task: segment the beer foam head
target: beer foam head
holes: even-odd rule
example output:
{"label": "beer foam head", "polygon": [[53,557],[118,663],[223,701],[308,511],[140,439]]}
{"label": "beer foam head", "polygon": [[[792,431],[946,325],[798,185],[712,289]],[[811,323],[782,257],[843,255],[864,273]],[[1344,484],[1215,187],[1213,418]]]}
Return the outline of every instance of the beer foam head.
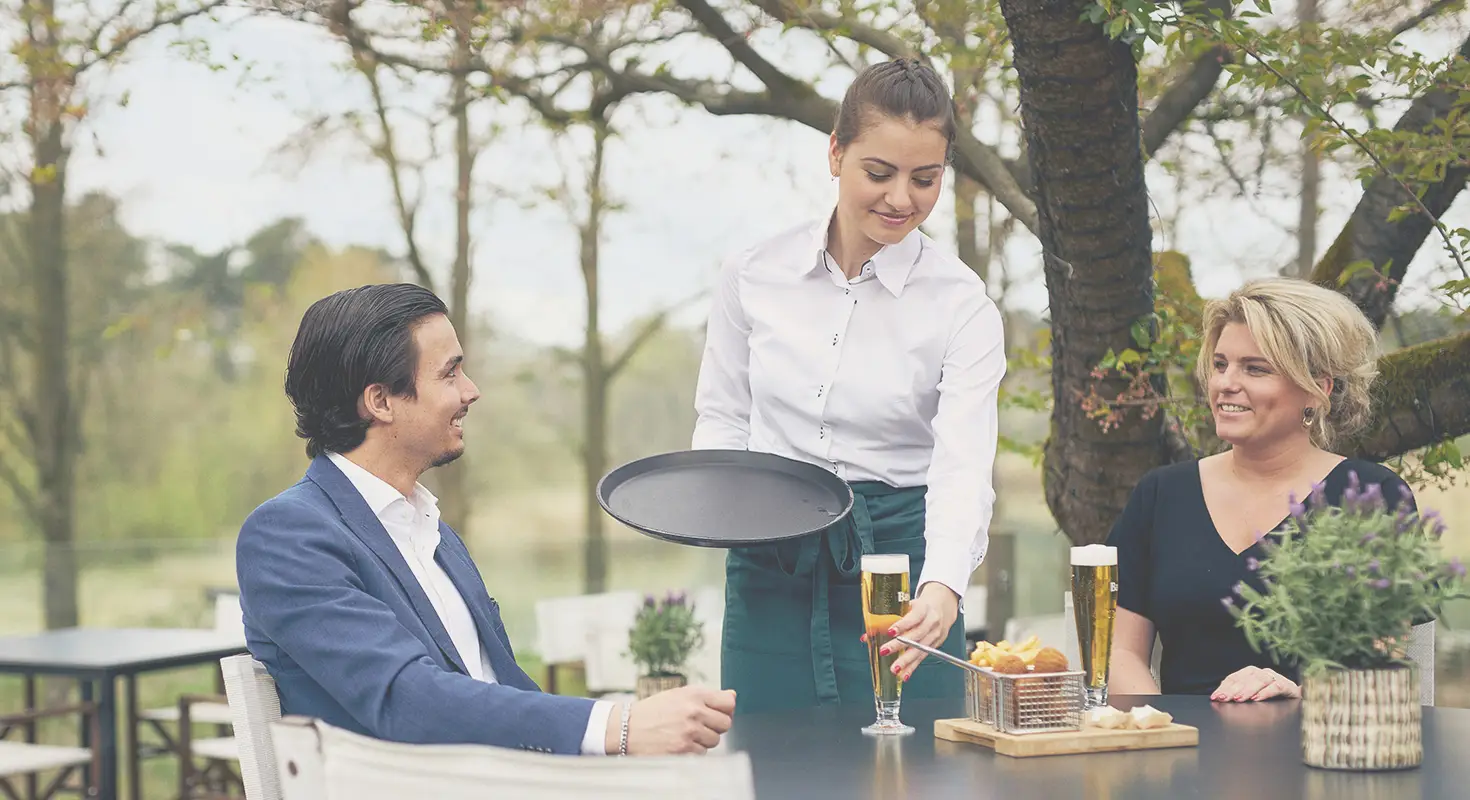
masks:
{"label": "beer foam head", "polygon": [[874,574],[900,574],[909,572],[909,558],[907,554],[868,554],[861,557],[861,571]]}
{"label": "beer foam head", "polygon": [[1117,548],[1099,544],[1092,544],[1084,546],[1071,548],[1071,566],[1111,566],[1117,564]]}

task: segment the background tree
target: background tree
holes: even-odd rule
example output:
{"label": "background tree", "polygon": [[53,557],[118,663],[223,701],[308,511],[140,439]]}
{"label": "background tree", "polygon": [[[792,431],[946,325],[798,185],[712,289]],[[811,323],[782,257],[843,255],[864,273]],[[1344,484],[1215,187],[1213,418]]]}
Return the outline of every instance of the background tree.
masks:
{"label": "background tree", "polygon": [[23,264],[23,277],[10,286],[23,287],[28,299],[6,309],[6,366],[15,374],[0,384],[12,388],[15,421],[5,427],[10,446],[0,451],[0,473],[45,541],[44,620],[49,629],[78,624],[78,563],[75,542],[76,464],[83,445],[80,421],[87,377],[99,354],[95,343],[106,328],[92,324],[107,317],[74,317],[78,278],[87,279],[99,265],[75,261],[68,232],[67,169],[78,127],[84,124],[92,101],[87,82],[119,61],[140,40],[221,6],[223,0],[188,2],[125,1],[101,6],[57,0],[21,0],[7,4],[21,23],[21,38],[6,49],[9,58],[0,64],[0,102],[18,94],[24,98],[25,117],[19,136],[5,138],[24,142],[27,152],[3,186],[26,211],[19,222],[21,251],[11,250],[14,263]]}

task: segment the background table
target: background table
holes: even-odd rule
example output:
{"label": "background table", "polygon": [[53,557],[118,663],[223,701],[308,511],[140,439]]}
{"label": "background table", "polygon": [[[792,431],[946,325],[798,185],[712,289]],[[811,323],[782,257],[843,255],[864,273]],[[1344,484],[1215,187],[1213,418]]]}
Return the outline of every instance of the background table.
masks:
{"label": "background table", "polygon": [[[139,771],[137,767],[137,706],[136,677],[143,673],[216,662],[223,657],[246,652],[243,637],[204,629],[130,629],[70,628],[28,636],[0,638],[0,674],[26,675],[26,703],[35,706],[34,676],[47,675],[77,678],[84,702],[96,699],[99,724],[100,800],[116,800],[118,775],[116,691],[116,678],[123,678],[127,728],[129,732],[130,798],[139,799]],[[83,727],[83,746],[92,746]]]}
{"label": "background table", "polygon": [[890,798],[1100,798],[1138,800],[1202,798],[1429,800],[1470,797],[1470,710],[1424,708],[1424,764],[1417,769],[1397,772],[1355,773],[1310,769],[1301,763],[1298,700],[1247,704],[1212,704],[1205,696],[1114,697],[1111,704],[1124,710],[1145,702],[1173,714],[1176,721],[1200,728],[1199,747],[1129,752],[1023,758],[1000,756],[981,746],[937,740],[933,735],[933,720],[963,716],[962,702],[910,701],[903,703],[901,717],[917,731],[905,737],[869,737],[859,730],[874,719],[871,707],[820,708],[789,712],[738,715],[724,747],[750,754],[758,798],[840,798],[844,800],[886,800]]}

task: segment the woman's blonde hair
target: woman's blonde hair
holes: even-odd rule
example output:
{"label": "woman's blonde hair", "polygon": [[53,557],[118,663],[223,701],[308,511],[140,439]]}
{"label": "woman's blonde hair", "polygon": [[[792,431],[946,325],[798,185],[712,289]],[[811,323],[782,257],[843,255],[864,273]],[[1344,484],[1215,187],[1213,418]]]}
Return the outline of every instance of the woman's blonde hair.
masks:
{"label": "woman's blonde hair", "polygon": [[[1211,301],[1205,307],[1202,321],[1205,337],[1196,366],[1201,385],[1206,385],[1213,370],[1214,352],[1224,326],[1239,322],[1246,326],[1264,355],[1281,374],[1312,396],[1319,405],[1307,424],[1313,444],[1325,449],[1362,429],[1369,420],[1371,408],[1370,388],[1377,375],[1377,332],[1362,312],[1344,295],[1303,280],[1284,278],[1253,280],[1224,299]],[[1330,391],[1325,393],[1319,381],[1330,377]]]}

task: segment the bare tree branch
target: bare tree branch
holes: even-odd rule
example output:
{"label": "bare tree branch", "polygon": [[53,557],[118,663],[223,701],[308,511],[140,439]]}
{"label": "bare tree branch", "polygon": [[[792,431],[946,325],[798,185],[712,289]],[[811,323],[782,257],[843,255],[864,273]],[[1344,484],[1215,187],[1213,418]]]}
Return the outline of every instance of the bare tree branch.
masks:
{"label": "bare tree branch", "polygon": [[346,40],[351,50],[354,65],[368,82],[373,101],[375,115],[380,129],[381,139],[373,149],[388,170],[396,209],[405,240],[408,262],[420,284],[434,292],[434,280],[423,259],[416,236],[416,219],[418,204],[409,202],[405,195],[401,164],[394,138],[394,128],[388,116],[387,107],[378,73],[379,54],[372,50],[351,19],[352,4],[342,1],[334,7],[334,18],[331,23],[332,30]]}
{"label": "bare tree branch", "polygon": [[784,25],[828,33],[840,32],[843,37],[871,47],[892,58],[905,57],[925,57],[913,44],[885,31],[874,28],[849,17],[824,11],[814,7],[801,8],[791,0],[752,0],[754,5]]}
{"label": "bare tree branch", "polygon": [[772,93],[811,92],[809,85],[788,75],[772,64],[754,49],[743,34],[736,32],[721,13],[704,0],[676,0],[738,63],[748,68]]}
{"label": "bare tree branch", "polygon": [[[1383,324],[1411,261],[1431,232],[1437,229],[1444,235],[1441,218],[1470,179],[1470,168],[1453,164],[1448,165],[1441,180],[1421,187],[1418,193],[1408,191],[1394,171],[1379,162],[1381,172],[1370,180],[1349,219],[1311,273],[1311,281],[1345,292],[1378,327]],[[1451,87],[1433,89],[1415,99],[1393,127],[1394,132],[1417,132],[1431,130],[1436,123],[1457,112],[1458,93]],[[1418,210],[1395,221],[1389,221],[1395,209],[1414,204]],[[1459,49],[1460,58],[1470,58],[1470,37],[1465,38]],[[1372,265],[1372,269],[1349,273],[1350,266],[1364,261]],[[1459,263],[1459,253],[1452,249],[1451,253]]]}
{"label": "bare tree branch", "polygon": [[700,291],[659,311],[645,321],[615,359],[607,366],[605,373],[607,381],[611,382],[627,365],[638,351],[663,329],[669,318],[675,313],[704,296],[706,292]]}
{"label": "bare tree branch", "polygon": [[1231,60],[1230,52],[1221,45],[1210,49],[1195,60],[1180,78],[1168,87],[1156,102],[1152,111],[1142,121],[1142,141],[1146,157],[1151,158],[1175,132],[1179,130],[1206,98],[1213,92],[1224,65]]}
{"label": "bare tree branch", "polygon": [[1394,26],[1391,30],[1391,38],[1394,38],[1417,27],[1423,23],[1445,11],[1463,7],[1465,0],[1434,0],[1424,9]]}
{"label": "bare tree branch", "polygon": [[101,38],[112,24],[122,19],[133,5],[136,0],[123,0],[110,17],[97,25],[89,37],[85,47],[86,52],[98,53],[101,42]]}
{"label": "bare tree branch", "polygon": [[0,452],[0,482],[5,484],[25,512],[36,524],[40,524],[40,517],[39,508],[33,491],[27,487],[10,465],[3,452]]}
{"label": "bare tree branch", "polygon": [[[95,55],[78,63],[74,70],[74,76],[78,76],[97,64],[113,60],[118,57],[135,42],[160,29],[179,24],[192,18],[206,14],[225,5],[226,0],[211,0],[197,7],[155,17],[146,24],[137,28],[127,28],[106,50],[94,51]],[[93,42],[100,40],[102,29],[113,20],[110,20],[93,33]]]}

